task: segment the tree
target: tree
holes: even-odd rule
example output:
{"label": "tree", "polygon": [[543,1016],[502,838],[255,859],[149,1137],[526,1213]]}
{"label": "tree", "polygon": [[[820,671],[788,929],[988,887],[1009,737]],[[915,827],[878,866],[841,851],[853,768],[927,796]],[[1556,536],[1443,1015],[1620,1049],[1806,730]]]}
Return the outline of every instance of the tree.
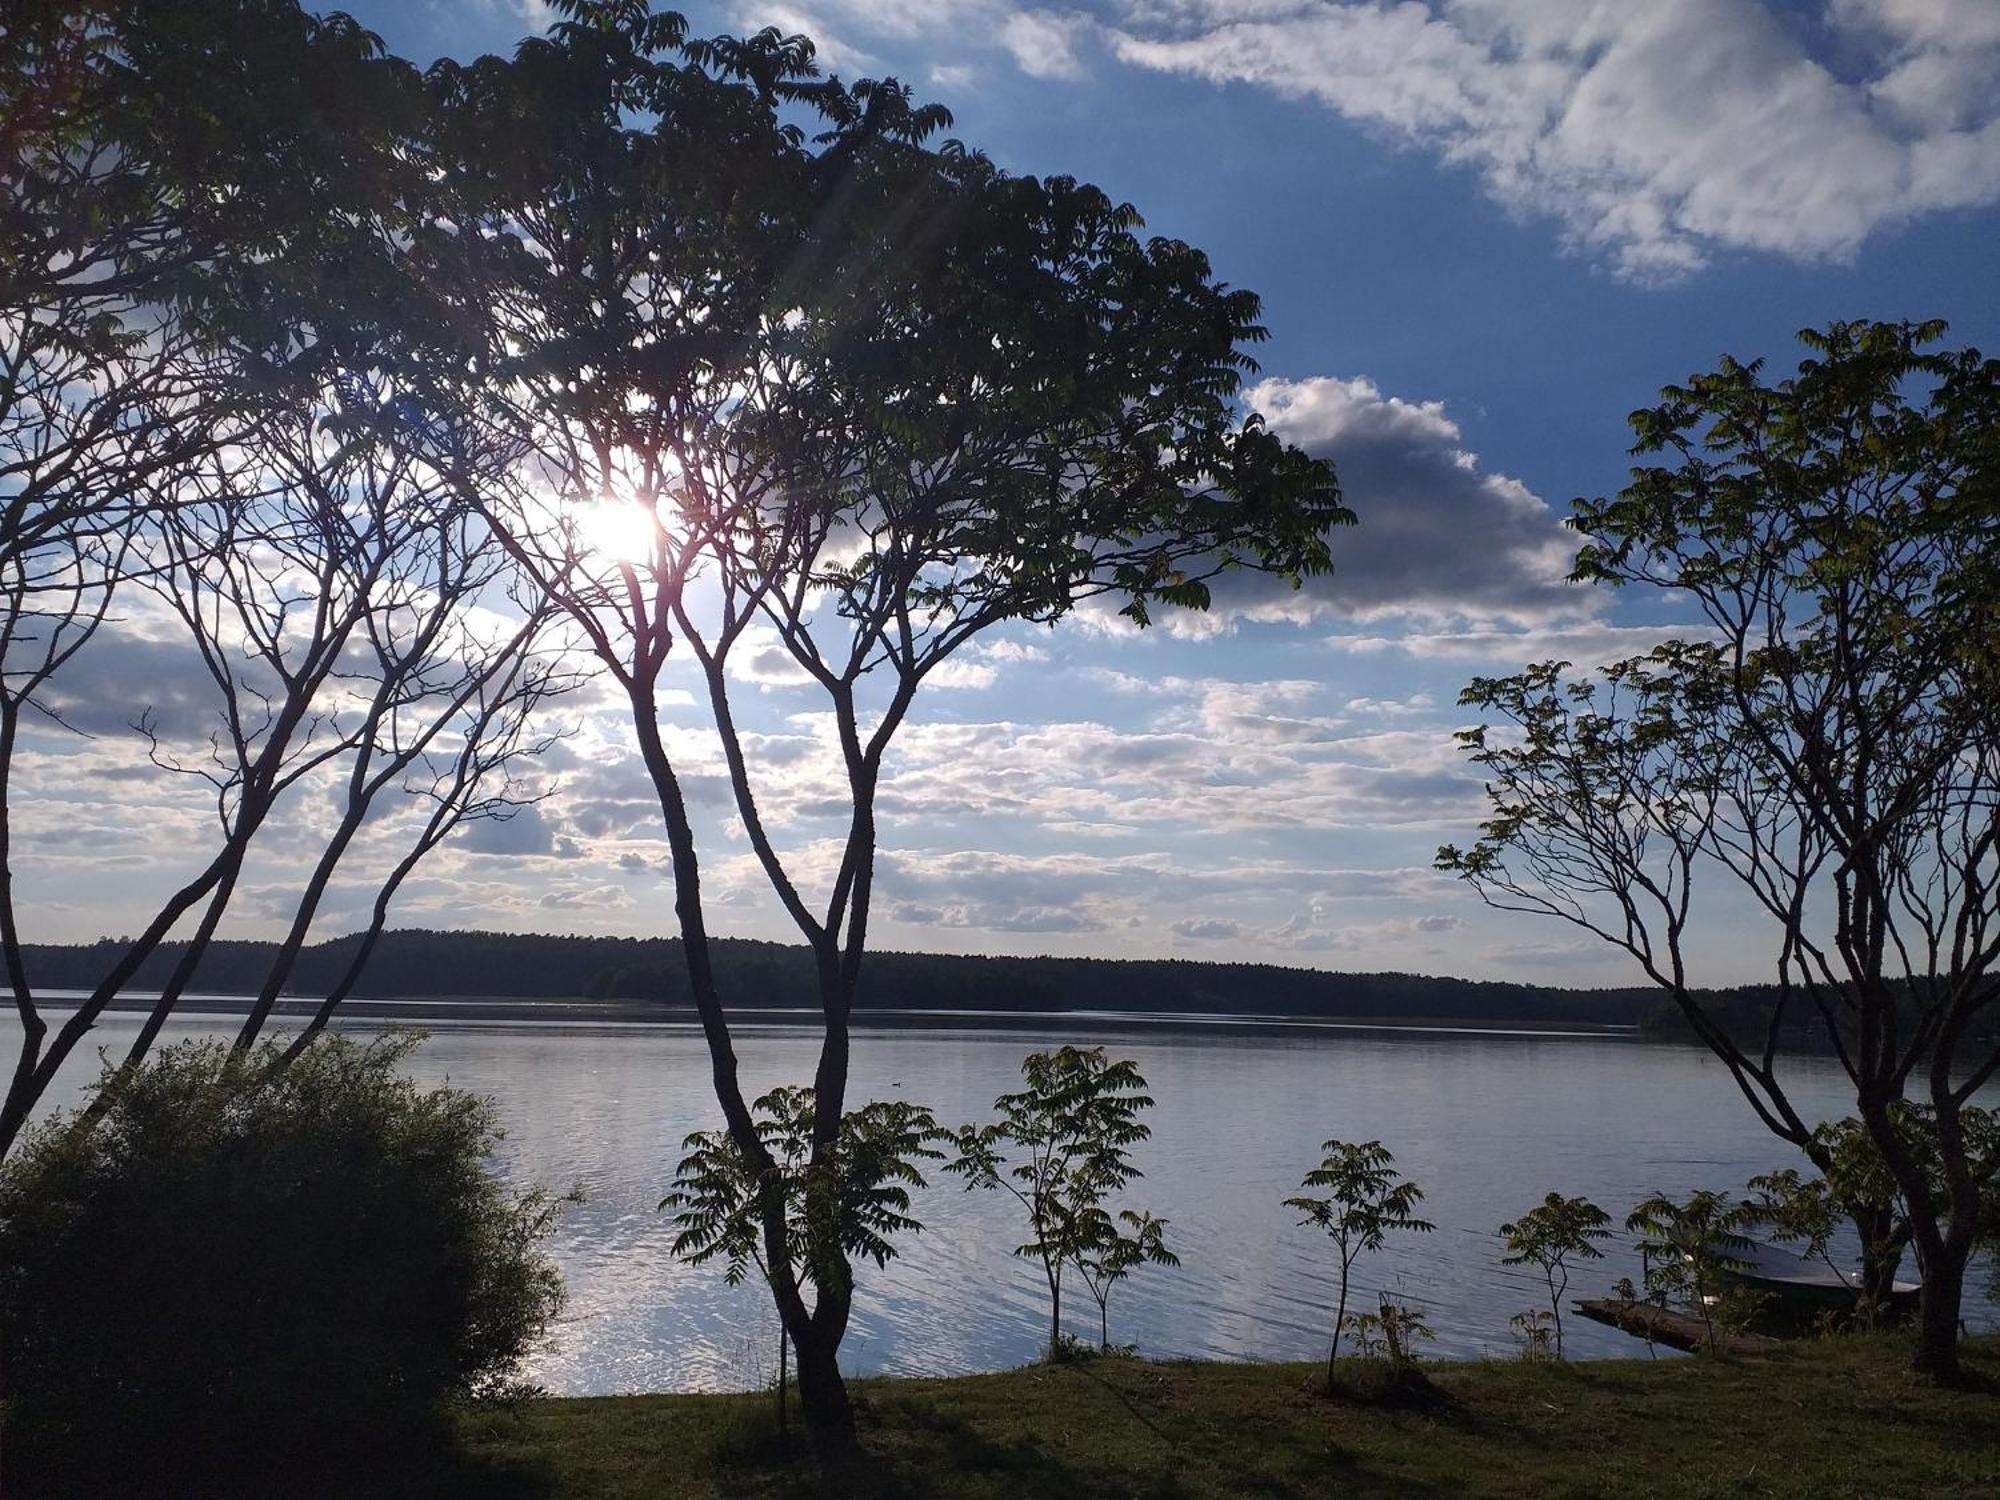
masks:
{"label": "tree", "polygon": [[1722,1330],[1741,1325],[1752,1311],[1743,1292],[1727,1283],[1728,1273],[1746,1266],[1745,1254],[1753,1245],[1745,1231],[1757,1221],[1753,1205],[1732,1202],[1725,1194],[1699,1189],[1682,1202],[1662,1193],[1650,1196],[1634,1207],[1625,1224],[1628,1230],[1643,1236],[1639,1241],[1646,1291],[1661,1307],[1677,1301],[1702,1322],[1706,1346],[1712,1353],[1718,1346],[1719,1322]]}
{"label": "tree", "polygon": [[1568,1285],[1570,1259],[1602,1259],[1597,1242],[1609,1237],[1610,1215],[1584,1197],[1568,1198],[1551,1191],[1542,1202],[1515,1221],[1501,1225],[1499,1231],[1507,1251],[1501,1262],[1508,1265],[1534,1264],[1543,1272],[1547,1286],[1555,1358],[1562,1359],[1564,1350],[1561,1305]]}
{"label": "tree", "polygon": [[1322,1143],[1323,1162],[1304,1177],[1301,1187],[1327,1190],[1323,1194],[1286,1197],[1284,1204],[1302,1213],[1301,1224],[1315,1226],[1332,1238],[1339,1260],[1340,1288],[1327,1369],[1329,1387],[1333,1385],[1341,1332],[1346,1319],[1351,1271],[1361,1254],[1382,1249],[1390,1233],[1401,1231],[1431,1232],[1435,1225],[1415,1215],[1424,1193],[1413,1183],[1400,1181],[1390,1152],[1378,1141],[1355,1143],[1332,1139]]}
{"label": "tree", "polygon": [[[23,0],[0,33],[0,951],[23,1036],[0,1115],[0,1156],[10,1149],[32,1104],[97,1011],[96,996],[55,1032],[28,982],[13,889],[18,846],[10,813],[23,720],[63,726],[51,687],[108,617],[114,590],[158,563],[133,551],[181,475],[226,459],[262,415],[287,408],[295,376],[311,385],[389,328],[385,246],[397,242],[402,191],[425,176],[405,146],[424,109],[419,77],[346,16],[310,17],[292,0],[88,0],[80,5]],[[169,900],[168,926],[215,887],[201,878]]]}
{"label": "tree", "polygon": [[1049,1358],[1063,1354],[1062,1291],[1065,1270],[1103,1245],[1103,1201],[1142,1173],[1130,1162],[1130,1148],[1150,1136],[1150,1127],[1137,1117],[1154,1103],[1134,1062],[1110,1059],[1103,1048],[1066,1047],[1030,1055],[1021,1063],[1025,1089],[997,1097],[993,1106],[1001,1118],[985,1126],[965,1125],[953,1137],[957,1152],[944,1169],[964,1178],[966,1188],[1005,1189],[1027,1213],[1031,1237],[1013,1253],[1041,1263],[1050,1297]]}
{"label": "tree", "polygon": [[[1328,566],[1327,529],[1347,520],[1329,467],[1280,442],[1235,401],[1260,329],[1255,297],[1214,283],[1206,259],[1178,241],[1139,239],[1134,211],[1068,179],[1014,178],[954,142],[930,144],[949,118],[892,82],[820,80],[803,38],[688,40],[679,21],[632,5],[572,1],[548,40],[458,74],[447,116],[507,171],[471,184],[493,206],[454,246],[470,304],[489,310],[489,382],[456,402],[499,424],[534,454],[515,487],[469,487],[576,620],[629,704],[637,749],[659,797],[688,969],[728,1127],[752,1158],[759,1150],[708,948],[700,860],[680,770],[658,718],[660,673],[677,645],[699,666],[743,831],[783,908],[813,951],[824,1033],[814,1080],[816,1150],[833,1150],[844,1105],[853,1009],[872,911],[877,799],[887,753],[925,680],[981,633],[1009,621],[1054,622],[1091,597],[1109,596],[1140,624],[1159,606],[1203,607],[1212,575],[1242,566],[1296,579]],[[837,866],[815,891],[777,845],[729,694],[730,659],[764,629],[829,698],[849,797]],[[785,1223],[765,1222],[776,1296],[800,1357],[801,1394],[814,1420],[849,1420],[836,1354],[848,1313],[839,1281],[823,1282],[810,1309],[786,1283]],[[623,540],[592,551],[589,531]]]}
{"label": "tree", "polygon": [[[864,1256],[883,1268],[896,1254],[895,1235],[924,1228],[911,1214],[911,1190],[926,1187],[920,1163],[944,1159],[934,1143],[946,1137],[928,1109],[902,1101],[871,1101],[844,1116],[837,1152],[816,1156],[812,1149],[814,1102],[811,1088],[782,1087],[754,1101],[761,1141],[771,1168],[754,1166],[727,1131],[691,1133],[686,1139],[674,1186],[659,1207],[674,1210],[675,1252],[697,1265],[721,1258],[729,1285],[741,1285],[753,1264],[767,1284],[774,1279],[764,1253],[762,1222],[765,1199],[778,1198],[792,1231],[784,1241],[795,1262],[787,1271],[793,1279],[817,1284],[821,1277],[851,1279],[851,1259]],[[781,1429],[786,1421],[786,1353],[790,1335],[781,1321],[778,1402]],[[809,1233],[805,1220],[831,1203],[836,1218],[825,1234]],[[814,1261],[807,1258],[818,1245],[837,1245],[840,1252]],[[814,1192],[811,1180],[816,1174],[832,1177],[828,1192]]]}
{"label": "tree", "polygon": [[[1498,714],[1508,732],[1471,729],[1461,738],[1487,777],[1492,814],[1474,848],[1440,850],[1440,867],[1465,876],[1491,905],[1558,917],[1630,953],[1722,1061],[1762,1122],[1826,1170],[1825,1154],[1786,1093],[1779,1054],[1786,1026],[1810,1016],[1853,1084],[1858,1116],[1908,1207],[1911,1237],[1923,1274],[1917,1368],[1956,1377],[1958,1308],[1983,1202],[1965,1132],[1965,1107],[2000,1065],[2000,1047],[1976,1039],[2000,994],[2000,560],[1994,544],[2000,465],[2000,365],[1971,350],[1935,351],[1942,324],[1849,323],[1801,334],[1812,354],[1791,378],[1767,384],[1759,364],[1726,360],[1632,417],[1644,463],[1616,498],[1577,502],[1578,579],[1652,590],[1697,612],[1703,633],[1578,679],[1557,661],[1470,685],[1461,701]],[[1687,963],[1694,892],[1729,882],[1766,921],[1777,1000],[1760,1037],[1737,1036],[1691,987]],[[1913,1090],[1929,1108],[1940,1173],[1930,1178],[1894,1122],[1897,1105]]]}
{"label": "tree", "polygon": [[1092,1209],[1087,1248],[1075,1256],[1075,1265],[1100,1312],[1100,1349],[1107,1351],[1111,1349],[1108,1333],[1108,1302],[1115,1287],[1141,1265],[1149,1263],[1178,1268],[1181,1260],[1164,1245],[1164,1234],[1169,1222],[1144,1211],[1120,1210],[1115,1218],[1103,1209]]}

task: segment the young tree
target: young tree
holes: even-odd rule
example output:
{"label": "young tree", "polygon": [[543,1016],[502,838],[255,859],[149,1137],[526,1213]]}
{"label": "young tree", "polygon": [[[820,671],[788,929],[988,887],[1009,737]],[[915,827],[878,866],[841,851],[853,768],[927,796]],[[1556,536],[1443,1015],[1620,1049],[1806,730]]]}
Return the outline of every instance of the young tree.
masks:
{"label": "young tree", "polygon": [[[845,1115],[837,1150],[830,1155],[812,1151],[814,1102],[811,1088],[780,1087],[753,1104],[768,1168],[753,1165],[728,1131],[696,1132],[686,1138],[673,1189],[658,1206],[674,1212],[675,1252],[697,1265],[721,1258],[729,1285],[740,1285],[753,1265],[768,1285],[773,1279],[764,1251],[763,1200],[777,1197],[792,1230],[784,1243],[796,1260],[787,1272],[793,1280],[817,1284],[821,1277],[851,1279],[851,1259],[864,1256],[883,1268],[896,1254],[894,1236],[924,1228],[911,1214],[911,1190],[927,1186],[920,1163],[944,1159],[934,1143],[947,1137],[927,1108],[900,1101],[872,1101]],[[786,1421],[786,1353],[791,1337],[781,1321],[778,1402],[781,1429]],[[834,1221],[823,1234],[808,1233],[805,1220],[833,1204]],[[819,1244],[837,1245],[840,1253],[812,1261],[807,1255]],[[832,1178],[824,1194],[812,1189],[815,1175]]]}
{"label": "young tree", "polygon": [[1165,1247],[1164,1235],[1169,1222],[1144,1211],[1120,1210],[1115,1217],[1101,1208],[1089,1211],[1088,1246],[1075,1257],[1075,1265],[1100,1312],[1100,1348],[1109,1352],[1108,1303],[1113,1289],[1141,1265],[1149,1263],[1178,1268],[1180,1258]]}
{"label": "young tree", "polygon": [[1756,1208],[1709,1190],[1695,1190],[1684,1202],[1658,1193],[1636,1205],[1626,1220],[1627,1230],[1638,1234],[1647,1293],[1662,1307],[1677,1302],[1702,1322],[1706,1345],[1712,1353],[1718,1346],[1719,1321],[1723,1328],[1740,1323],[1747,1313],[1743,1293],[1727,1284],[1727,1273],[1744,1267],[1752,1242],[1745,1231],[1756,1222]]}
{"label": "young tree", "polygon": [[1417,1362],[1417,1350],[1422,1344],[1435,1338],[1435,1332],[1416,1310],[1393,1302],[1385,1296],[1380,1299],[1377,1312],[1347,1314],[1342,1324],[1353,1337],[1355,1346],[1362,1359],[1372,1359],[1380,1355],[1398,1369],[1406,1369]]}
{"label": "young tree", "polygon": [[[699,857],[681,774],[658,719],[660,675],[676,645],[700,668],[743,830],[777,898],[814,953],[825,1033],[814,1079],[816,1150],[832,1150],[844,1109],[850,1026],[872,912],[877,798],[887,754],[923,683],[980,633],[1010,621],[1054,622],[1088,599],[1107,595],[1142,624],[1158,606],[1202,607],[1210,576],[1236,566],[1297,578],[1328,566],[1327,529],[1347,520],[1329,467],[1280,442],[1235,401],[1260,329],[1255,297],[1216,284],[1202,255],[1177,241],[1140,239],[1134,211],[1068,179],[1014,178],[954,143],[929,144],[948,118],[893,83],[819,80],[803,38],[687,41],[677,19],[573,0],[548,40],[458,74],[451,109],[484,165],[496,131],[513,165],[497,181],[466,175],[494,203],[481,231],[457,241],[469,301],[489,310],[492,381],[466,402],[534,453],[517,487],[477,491],[526,564],[550,576],[597,564],[554,588],[629,701],[636,743],[660,801],[686,958],[728,1127],[753,1158],[758,1147],[708,949]],[[755,628],[768,629],[830,701],[848,803],[838,862],[817,890],[777,845],[729,691],[731,658]],[[773,1288],[800,1358],[801,1394],[816,1420],[848,1420],[836,1352],[847,1315],[833,1281],[809,1310],[786,1283],[785,1222],[766,1220]],[[591,556],[590,531],[623,539]]]}
{"label": "young tree", "polygon": [[1436,1225],[1415,1215],[1424,1194],[1414,1183],[1400,1180],[1390,1152],[1378,1141],[1355,1143],[1332,1139],[1322,1143],[1323,1161],[1303,1178],[1302,1187],[1326,1190],[1320,1195],[1297,1195],[1284,1200],[1285,1205],[1302,1212],[1301,1224],[1318,1227],[1332,1239],[1339,1259],[1340,1289],[1327,1369],[1329,1387],[1333,1383],[1353,1266],[1362,1254],[1383,1248],[1389,1234],[1400,1231],[1431,1232]]}
{"label": "young tree", "polygon": [[1103,1243],[1104,1201],[1142,1173],[1130,1161],[1130,1148],[1151,1136],[1139,1113],[1153,1105],[1144,1080],[1132,1060],[1111,1060],[1102,1048],[1062,1047],[1051,1052],[1029,1054],[1021,1066],[1025,1089],[996,1098],[994,1108],[1001,1118],[985,1126],[964,1125],[953,1138],[957,1153],[944,1169],[965,1178],[965,1188],[1005,1189],[1027,1213],[1031,1237],[1013,1252],[1041,1263],[1050,1297],[1049,1358],[1063,1355],[1062,1292],[1065,1269],[1091,1256]]}
{"label": "young tree", "polygon": [[1596,1243],[1609,1237],[1610,1215],[1584,1197],[1569,1198],[1551,1191],[1542,1203],[1525,1213],[1519,1220],[1501,1225],[1499,1231],[1507,1251],[1501,1262],[1508,1265],[1534,1264],[1543,1272],[1548,1290],[1554,1356],[1560,1360],[1564,1354],[1561,1306],[1568,1284],[1571,1259],[1601,1259],[1603,1254]]}
{"label": "young tree", "polygon": [[[1983,1209],[1963,1112],[2000,1063],[1994,1025],[2000,982],[2000,567],[1993,546],[2000,365],[1971,350],[1935,351],[1942,324],[1852,323],[1801,334],[1812,353],[1792,378],[1767,384],[1758,365],[1726,360],[1632,417],[1644,465],[1616,498],[1577,503],[1578,578],[1653,590],[1698,612],[1704,634],[1576,680],[1558,662],[1470,685],[1462,700],[1507,722],[1505,736],[1475,728],[1462,738],[1487,778],[1493,813],[1474,848],[1440,850],[1439,861],[1500,908],[1554,915],[1630,953],[1722,1061],[1761,1120],[1826,1171],[1826,1157],[1783,1086],[1780,1048],[1809,1018],[1824,1035],[1854,1087],[1858,1115],[1905,1203],[1923,1277],[1917,1367],[1954,1378],[1963,1276]],[[1693,990],[1686,963],[1694,891],[1729,882],[1767,919],[1776,1000],[1761,1037],[1739,1037]],[[1894,1117],[1909,1092],[1927,1105],[1940,1173],[1930,1178]]]}

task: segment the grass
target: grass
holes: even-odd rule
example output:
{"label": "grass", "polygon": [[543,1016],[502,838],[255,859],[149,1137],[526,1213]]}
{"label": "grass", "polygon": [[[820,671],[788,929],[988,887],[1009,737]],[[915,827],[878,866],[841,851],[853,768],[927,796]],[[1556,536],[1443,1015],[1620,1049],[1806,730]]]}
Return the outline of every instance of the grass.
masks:
{"label": "grass", "polygon": [[1906,1345],[1887,1337],[1796,1345],[1756,1361],[1643,1360],[1578,1364],[1466,1363],[1427,1366],[1442,1398],[1431,1405],[1384,1407],[1326,1397],[1322,1367],[1097,1360],[952,1379],[878,1379],[853,1382],[861,1417],[857,1452],[817,1457],[803,1439],[778,1437],[768,1396],[658,1396],[546,1400],[465,1420],[461,1494],[594,1500],[712,1496],[1186,1497],[1205,1496],[1623,1496],[1996,1496],[2000,1484],[2000,1340],[1974,1343],[1970,1361],[1986,1391],[1943,1391],[1905,1372]]}

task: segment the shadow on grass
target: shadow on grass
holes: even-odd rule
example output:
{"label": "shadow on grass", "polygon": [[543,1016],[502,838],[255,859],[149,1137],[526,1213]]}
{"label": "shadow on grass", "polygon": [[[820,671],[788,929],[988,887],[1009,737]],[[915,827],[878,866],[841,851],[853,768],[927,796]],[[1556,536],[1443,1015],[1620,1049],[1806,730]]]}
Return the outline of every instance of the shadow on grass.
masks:
{"label": "shadow on grass", "polygon": [[40,1483],[36,1474],[9,1474],[8,1500],[73,1500],[87,1494],[91,1500],[160,1500],[164,1496],[199,1496],[203,1500],[362,1500],[550,1500],[557,1494],[554,1478],[540,1459],[475,1453],[450,1443],[401,1446],[358,1458],[330,1438],[327,1454],[300,1454],[282,1468],[173,1478],[154,1470],[143,1475],[99,1473],[81,1490],[68,1482]]}
{"label": "shadow on grass", "polygon": [[1031,1439],[999,1440],[922,1400],[889,1399],[863,1404],[858,1442],[842,1445],[818,1444],[795,1429],[783,1435],[763,1413],[718,1436],[710,1451],[718,1493],[729,1496],[797,1497],[866,1497],[870,1500],[907,1500],[936,1495],[987,1495],[1013,1497],[1079,1497],[1107,1493],[1107,1485],[1122,1494],[1173,1500],[1188,1493],[1173,1482],[1137,1489],[1115,1476],[1072,1462]]}

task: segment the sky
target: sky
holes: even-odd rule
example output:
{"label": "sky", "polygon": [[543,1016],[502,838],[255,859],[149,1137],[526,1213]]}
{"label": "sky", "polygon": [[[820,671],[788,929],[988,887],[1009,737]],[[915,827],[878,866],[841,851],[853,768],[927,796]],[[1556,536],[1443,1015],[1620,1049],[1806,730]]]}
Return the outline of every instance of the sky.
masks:
{"label": "sky", "polygon": [[[685,8],[695,31],[802,30],[842,77],[893,74],[953,110],[954,133],[1014,171],[1074,174],[1137,206],[1151,230],[1202,246],[1222,280],[1260,292],[1270,336],[1246,400],[1288,438],[1333,459],[1360,526],[1337,536],[1335,574],[1294,595],[1248,597],[1135,634],[1090,617],[990,637],[921,698],[884,785],[876,946],[939,951],[1181,956],[1574,984],[1637,982],[1628,960],[1550,921],[1495,913],[1429,867],[1438,844],[1473,836],[1483,799],[1453,740],[1464,682],[1553,655],[1588,664],[1644,649],[1686,623],[1646,600],[1568,585],[1568,501],[1617,489],[1629,465],[1626,416],[1661,387],[1730,355],[1796,361],[1795,330],[1841,318],[1947,318],[1953,342],[2000,348],[2000,0],[1115,0],[1089,8],[1017,8],[1000,0],[744,0]],[[613,700],[600,689],[567,706],[573,734],[544,759],[556,795],[513,822],[478,826],[413,878],[396,924],[649,935],[674,930],[656,809]],[[140,653],[79,664],[106,720],[88,743],[42,736],[32,748],[22,898],[31,936],[68,941],[139,928],[171,871],[192,868],[206,837],[201,790],[145,774],[124,724],[163,682]],[[810,877],[831,859],[826,726],[813,691],[751,652],[739,690],[779,840]],[[685,666],[669,668],[666,712],[701,814],[711,928],[728,935],[791,937],[729,813]],[[503,49],[552,18],[538,0],[354,0],[347,9],[413,61]],[[258,853],[229,931],[269,936],[290,904],[313,813]],[[1720,891],[1707,905],[1696,976],[1714,983],[1764,978],[1763,943]],[[316,930],[358,927],[370,893],[365,851]]]}

